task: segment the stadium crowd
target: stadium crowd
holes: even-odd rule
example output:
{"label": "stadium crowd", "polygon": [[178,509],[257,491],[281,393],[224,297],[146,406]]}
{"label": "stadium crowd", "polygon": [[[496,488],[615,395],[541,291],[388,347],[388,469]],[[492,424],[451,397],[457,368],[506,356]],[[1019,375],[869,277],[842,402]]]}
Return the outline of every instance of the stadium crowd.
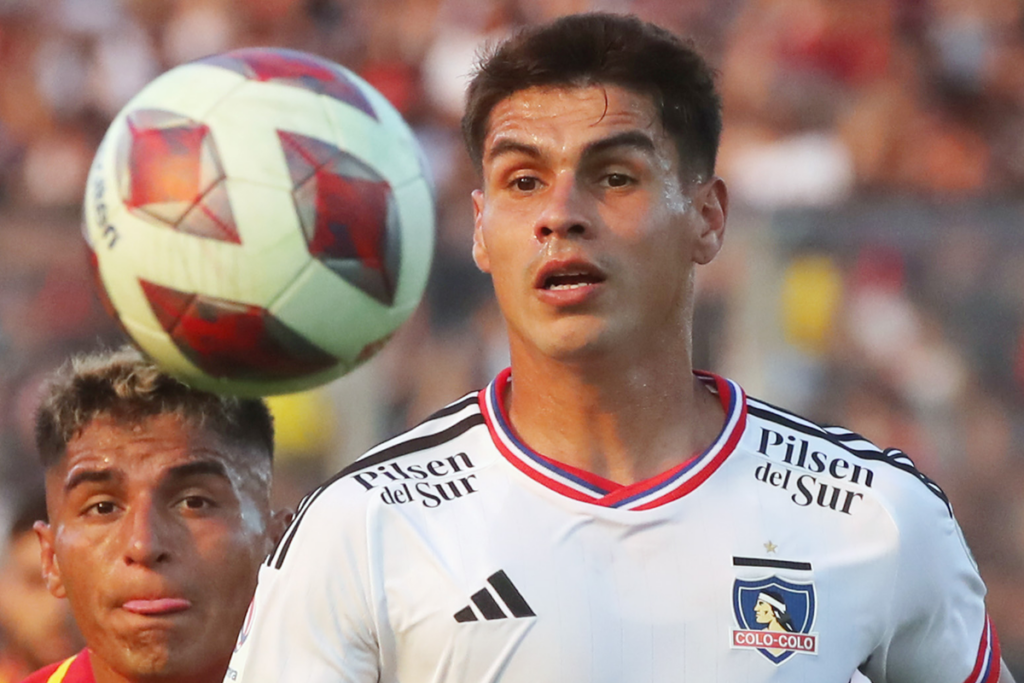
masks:
{"label": "stadium crowd", "polygon": [[[279,428],[278,501],[287,504],[368,446],[420,420],[433,408],[484,384],[507,362],[500,325],[487,282],[470,260],[472,170],[462,148],[457,125],[465,76],[481,41],[559,14],[590,9],[631,11],[692,37],[719,70],[726,120],[719,170],[733,193],[727,248],[700,277],[695,364],[737,379],[750,393],[828,423],[844,424],[883,446],[899,446],[945,488],[990,590],[989,608],[999,629],[1005,658],[1018,678],[1024,674],[1024,434],[1024,89],[1024,7],[1016,0],[183,0],[0,0],[0,538],[5,538],[24,495],[41,475],[32,444],[32,418],[38,379],[71,352],[123,340],[95,297],[78,227],[85,174],[106,125],[131,95],[164,70],[194,58],[240,46],[269,45],[309,50],[351,67],[384,93],[412,123],[427,153],[438,192],[437,252],[422,307],[381,354],[364,367],[320,390],[271,400]],[[7,637],[0,629],[0,665]]]}

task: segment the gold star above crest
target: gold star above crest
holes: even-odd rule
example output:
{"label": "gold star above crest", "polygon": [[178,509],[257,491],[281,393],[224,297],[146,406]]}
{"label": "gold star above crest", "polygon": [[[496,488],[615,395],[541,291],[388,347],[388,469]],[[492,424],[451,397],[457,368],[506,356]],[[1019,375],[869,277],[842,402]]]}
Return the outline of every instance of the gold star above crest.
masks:
{"label": "gold star above crest", "polygon": [[763,544],[766,552],[771,553],[775,553],[778,546],[773,543],[770,540]]}

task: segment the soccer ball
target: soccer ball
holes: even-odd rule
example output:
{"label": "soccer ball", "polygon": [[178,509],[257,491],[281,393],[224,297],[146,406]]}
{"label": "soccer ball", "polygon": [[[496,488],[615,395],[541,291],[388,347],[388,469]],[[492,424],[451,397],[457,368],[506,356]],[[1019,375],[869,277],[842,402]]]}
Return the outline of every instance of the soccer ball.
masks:
{"label": "soccer ball", "polygon": [[294,392],[333,380],[372,357],[419,304],[429,271],[434,239],[434,202],[424,158],[410,128],[384,97],[353,73],[327,60],[293,50],[250,48],[205,58],[170,69],[141,90],[113,120],[96,154],[87,179],[83,229],[103,299],[131,338],[167,371],[199,389],[246,396]]}

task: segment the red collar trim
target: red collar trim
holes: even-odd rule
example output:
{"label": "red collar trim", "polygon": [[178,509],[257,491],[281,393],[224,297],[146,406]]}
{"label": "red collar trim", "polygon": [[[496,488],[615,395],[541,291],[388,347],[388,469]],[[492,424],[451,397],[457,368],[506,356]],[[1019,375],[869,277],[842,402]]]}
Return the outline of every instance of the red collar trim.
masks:
{"label": "red collar trim", "polygon": [[710,373],[694,372],[696,377],[710,386],[719,396],[726,414],[722,430],[712,444],[703,452],[667,471],[645,480],[629,485],[622,485],[581,469],[567,465],[532,450],[517,437],[511,428],[504,401],[507,386],[511,380],[511,368],[506,368],[479,395],[479,402],[494,445],[512,465],[532,479],[557,492],[570,498],[606,507],[634,510],[652,509],[686,495],[710,477],[733,451],[746,425],[746,398],[742,389],[734,382]]}

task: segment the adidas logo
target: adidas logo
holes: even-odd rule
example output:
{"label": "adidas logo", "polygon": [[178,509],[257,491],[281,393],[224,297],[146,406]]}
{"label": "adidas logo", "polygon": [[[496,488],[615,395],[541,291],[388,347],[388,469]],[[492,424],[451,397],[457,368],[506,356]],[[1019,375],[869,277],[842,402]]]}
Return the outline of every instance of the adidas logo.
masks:
{"label": "adidas logo", "polygon": [[[488,585],[471,596],[472,603],[454,614],[455,620],[460,623],[467,622],[479,621],[478,611],[486,620],[531,617],[536,615],[502,569],[487,578]],[[474,605],[477,611],[473,609]]]}

